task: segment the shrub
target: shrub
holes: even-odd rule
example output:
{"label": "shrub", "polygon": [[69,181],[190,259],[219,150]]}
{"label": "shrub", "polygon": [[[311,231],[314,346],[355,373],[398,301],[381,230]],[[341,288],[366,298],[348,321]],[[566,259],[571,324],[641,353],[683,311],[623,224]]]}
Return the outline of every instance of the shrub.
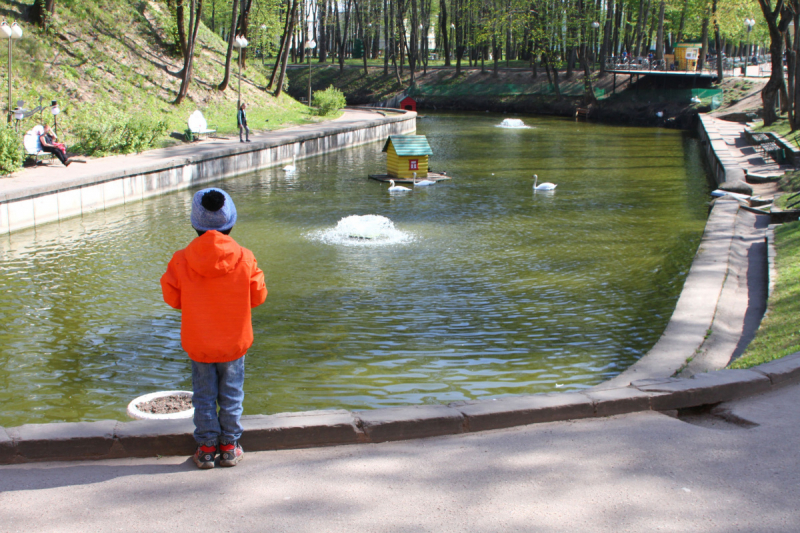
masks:
{"label": "shrub", "polygon": [[72,151],[90,155],[96,155],[100,156],[112,153],[137,153],[152,148],[160,137],[167,132],[168,126],[165,120],[156,120],[140,116],[127,115],[114,106],[96,107],[87,112],[79,113],[74,121],[73,133],[80,140],[72,147]]}
{"label": "shrub", "polygon": [[0,174],[9,174],[21,168],[24,160],[24,153],[21,138],[11,126],[4,125],[0,127]]}
{"label": "shrub", "polygon": [[330,86],[323,91],[316,92],[313,96],[313,105],[318,108],[318,114],[324,116],[339,110],[346,106],[346,100],[344,94],[338,89],[332,86]]}

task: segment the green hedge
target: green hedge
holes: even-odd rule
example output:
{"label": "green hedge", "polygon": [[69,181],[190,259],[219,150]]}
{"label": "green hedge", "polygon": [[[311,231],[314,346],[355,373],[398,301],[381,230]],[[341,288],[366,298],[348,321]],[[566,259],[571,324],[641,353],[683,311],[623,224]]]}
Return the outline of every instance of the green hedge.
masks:
{"label": "green hedge", "polygon": [[80,112],[76,115],[72,132],[77,141],[69,150],[83,154],[99,156],[116,153],[138,153],[154,147],[162,136],[166,134],[168,127],[166,120],[161,120],[145,117],[126,114],[116,108],[108,106],[103,108],[94,107],[88,111]]}
{"label": "green hedge", "polygon": [[313,96],[313,105],[318,108],[319,115],[327,115],[339,110],[346,106],[346,100],[344,94],[338,89],[331,85],[325,90],[316,92]]}
{"label": "green hedge", "polygon": [[22,141],[20,135],[9,125],[2,125],[0,128],[0,174],[9,174],[21,168],[24,161],[24,153]]}

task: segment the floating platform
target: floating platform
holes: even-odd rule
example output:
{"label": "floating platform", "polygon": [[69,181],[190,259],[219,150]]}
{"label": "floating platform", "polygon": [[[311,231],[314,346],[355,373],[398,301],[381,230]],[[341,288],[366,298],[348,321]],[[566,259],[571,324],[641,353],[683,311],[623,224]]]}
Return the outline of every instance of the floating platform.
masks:
{"label": "floating platform", "polygon": [[[392,180],[396,183],[406,183],[410,184],[414,182],[412,178],[396,178],[386,174],[371,174],[368,178],[387,183]],[[451,179],[451,177],[443,173],[432,172],[428,172],[426,176],[417,176],[417,180],[421,181],[425,179],[437,182]]]}

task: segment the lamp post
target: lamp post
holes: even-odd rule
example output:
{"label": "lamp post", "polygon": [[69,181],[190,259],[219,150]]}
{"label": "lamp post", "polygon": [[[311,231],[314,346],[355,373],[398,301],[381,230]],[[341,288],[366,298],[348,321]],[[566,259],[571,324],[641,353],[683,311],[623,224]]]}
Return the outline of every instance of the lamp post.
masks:
{"label": "lamp post", "polygon": [[307,104],[310,109],[311,107],[311,100],[312,96],[311,83],[311,56],[312,52],[316,47],[316,42],[312,39],[305,42],[305,47],[307,51],[308,73],[308,99]]}
{"label": "lamp post", "polygon": [[242,72],[241,74],[242,66],[242,49],[248,47],[248,40],[242,35],[237,35],[234,40],[234,45],[238,50],[239,81],[238,84],[238,96],[237,111],[241,106],[241,88]]}
{"label": "lamp post", "polygon": [[450,41],[450,51],[453,59],[455,59],[455,46],[454,42],[455,36],[455,24],[451,22],[450,28],[450,32],[451,36]]}
{"label": "lamp post", "polygon": [[50,110],[53,116],[54,124],[54,132],[57,138],[58,135],[57,126],[57,117],[60,112],[60,109],[56,100],[52,100]]}
{"label": "lamp post", "polygon": [[0,37],[4,38],[8,40],[8,106],[7,117],[8,123],[11,123],[12,117],[11,99],[12,77],[12,40],[21,38],[23,33],[21,28],[15,21],[9,26],[5,20],[0,25]]}
{"label": "lamp post", "polygon": [[597,36],[598,28],[600,27],[600,23],[598,21],[594,21],[591,25],[594,30],[594,37],[592,45],[592,61],[593,66],[597,57]]}
{"label": "lamp post", "polygon": [[[756,21],[750,18],[746,18],[744,22],[748,37],[748,54],[750,53],[751,45],[751,39],[750,35],[753,27]],[[746,75],[746,68],[749,61],[748,57],[745,62],[745,77]]]}
{"label": "lamp post", "polygon": [[266,64],[265,62],[266,56],[266,37],[267,27],[266,23],[261,25],[262,35],[262,44],[261,48],[262,62],[262,66]]}

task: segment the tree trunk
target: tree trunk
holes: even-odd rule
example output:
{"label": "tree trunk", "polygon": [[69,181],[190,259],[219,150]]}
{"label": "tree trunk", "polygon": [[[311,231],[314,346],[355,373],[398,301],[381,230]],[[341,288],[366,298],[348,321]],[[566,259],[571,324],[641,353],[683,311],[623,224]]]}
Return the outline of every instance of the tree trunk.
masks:
{"label": "tree trunk", "polygon": [[286,42],[286,46],[284,48],[280,71],[274,95],[277,99],[279,97],[283,89],[283,85],[285,77],[286,69],[288,64],[289,48],[289,40],[294,30],[298,0],[293,0],[290,15],[290,19]]}
{"label": "tree trunk", "polygon": [[222,91],[226,90],[229,82],[230,74],[230,68],[233,45],[236,29],[237,15],[239,0],[233,0],[231,23],[231,27],[226,55],[224,77],[222,81],[218,86],[218,90]]}
{"label": "tree trunk", "polygon": [[285,50],[288,45],[288,40],[290,33],[290,27],[292,12],[290,0],[286,0],[290,3],[287,3],[286,15],[283,32],[281,38],[279,49],[276,58],[275,62],[269,82],[267,86],[267,91],[272,90],[276,75],[280,71],[280,66],[283,60]]}
{"label": "tree trunk", "polygon": [[772,10],[769,0],[758,0],[768,27],[770,38],[769,48],[771,57],[772,74],[762,90],[762,98],[764,118],[764,125],[768,126],[774,123],[778,118],[776,110],[776,98],[781,88],[785,88],[783,74],[783,34],[792,18],[790,11],[786,8],[782,0],[778,0],[776,7]]}
{"label": "tree trunk", "polygon": [[449,33],[450,29],[447,18],[447,5],[446,0],[440,0],[440,8],[439,19],[441,35],[445,60],[444,67],[451,67]]}
{"label": "tree trunk", "polygon": [[54,14],[55,8],[55,0],[36,0],[31,8],[31,21],[42,28],[46,30],[50,20]]}
{"label": "tree trunk", "polygon": [[196,40],[202,12],[202,0],[191,0],[189,27],[190,34],[187,41],[187,52],[184,56],[184,64],[182,82],[178,94],[174,103],[179,105],[187,95],[192,79],[193,58]]}
{"label": "tree trunk", "polygon": [[713,0],[712,7],[712,17],[714,21],[715,40],[715,44],[718,52],[717,65],[718,77],[717,82],[722,84],[724,72],[724,64],[723,57],[721,52],[723,48],[721,39],[719,26],[717,18],[717,0]]}
{"label": "tree trunk", "polygon": [[660,60],[664,60],[664,27],[665,5],[665,1],[661,0],[659,9],[658,22],[657,36],[656,41],[656,46],[655,59]]}
{"label": "tree trunk", "polygon": [[[698,59],[697,66],[698,71],[702,70],[704,66],[706,61],[706,57],[708,53],[708,33],[709,17],[706,11],[702,20],[701,31],[701,48]],[[722,58],[718,57],[718,61]]]}

